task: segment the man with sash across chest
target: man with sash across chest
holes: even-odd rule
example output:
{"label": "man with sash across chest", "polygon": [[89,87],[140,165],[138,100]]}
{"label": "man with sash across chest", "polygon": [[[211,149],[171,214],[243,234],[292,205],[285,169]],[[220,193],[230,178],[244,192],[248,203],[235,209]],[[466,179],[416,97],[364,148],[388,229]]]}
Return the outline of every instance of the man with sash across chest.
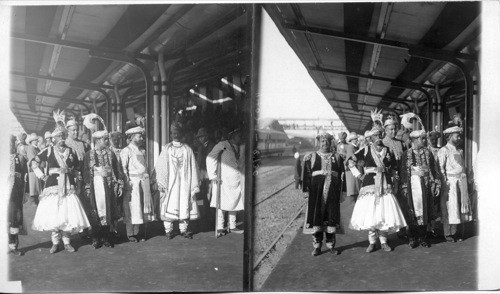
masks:
{"label": "man with sash across chest", "polygon": [[440,167],[443,183],[441,194],[441,202],[442,220],[445,237],[447,241],[452,242],[463,239],[463,224],[462,227],[462,232],[461,236],[457,236],[457,225],[472,220],[471,201],[469,195],[467,178],[463,155],[463,150],[457,148],[461,143],[461,138],[462,128],[457,125],[451,124],[444,132],[448,143],[438,151],[438,162]]}
{"label": "man with sash across chest", "polygon": [[360,150],[352,157],[348,159],[350,166],[360,160],[364,160],[364,174],[360,177],[362,184],[357,201],[354,207],[351,219],[350,228],[356,230],[368,230],[368,235],[369,245],[365,252],[369,253],[374,252],[378,236],[383,250],[389,252],[393,250],[387,243],[388,231],[397,231],[407,225],[401,208],[393,193],[392,186],[392,178],[393,170],[397,168],[395,157],[389,149],[382,142],[382,125],[381,116],[377,113],[372,111],[372,119],[374,122],[374,126],[369,134],[373,143]]}
{"label": "man with sash across chest", "polygon": [[18,250],[19,240],[18,236],[20,232],[25,230],[23,223],[23,202],[25,187],[24,177],[27,172],[26,162],[16,153],[16,137],[11,135],[10,140],[10,169],[8,181],[8,191],[7,195],[9,195],[8,210],[8,245],[11,254],[19,256],[23,253]]}
{"label": "man with sash across chest", "polygon": [[314,249],[311,255],[316,256],[321,254],[322,243],[324,233],[327,248],[330,253],[337,255],[338,251],[334,249],[336,241],[335,233],[340,224],[340,205],[341,183],[341,176],[344,169],[343,158],[337,153],[330,152],[330,147],[333,136],[327,133],[317,136],[320,147],[317,152],[309,153],[304,156],[302,177],[303,191],[308,197],[308,204],[306,220],[306,229],[313,229],[313,245]]}
{"label": "man with sash across chest", "polygon": [[172,141],[163,147],[155,166],[156,176],[156,180],[160,194],[160,218],[164,223],[164,227],[167,239],[172,239],[174,236],[174,222],[178,220],[180,233],[185,238],[192,239],[192,233],[188,228],[190,220],[195,220],[199,218],[199,212],[195,197],[199,190],[198,170],[194,153],[188,145],[180,142],[182,135],[182,126],[178,123],[173,123],[170,129]]}
{"label": "man with sash across chest", "polygon": [[[78,139],[78,130],[79,126],[78,122],[74,119],[69,119],[66,124],[67,133],[67,137],[65,141],[66,146],[70,147],[76,155],[78,162],[78,167],[74,170],[74,174],[76,183],[76,193],[84,207],[88,215],[89,213],[89,204],[85,196],[85,192],[83,188],[83,178],[82,174],[84,157],[86,152],[90,150],[90,145],[89,145]],[[90,238],[88,230],[84,230],[83,232],[80,232],[80,237],[86,239]]]}
{"label": "man with sash across chest", "polygon": [[[120,143],[122,136],[122,132],[115,131],[110,133],[110,142],[111,146],[108,148],[114,153],[118,163],[118,178],[123,180],[123,168],[120,155],[122,149],[120,147]],[[118,222],[121,217],[123,217],[123,194],[115,196],[116,208],[116,214],[118,219],[114,220],[113,225],[110,225],[110,230],[115,239],[119,239],[118,229],[117,231],[118,226]]]}
{"label": "man with sash across chest", "polygon": [[426,148],[427,142],[427,136],[422,126],[422,130],[415,130],[410,133],[410,137],[412,141],[412,148],[404,152],[401,163],[401,179],[402,197],[405,202],[402,208],[408,225],[409,247],[416,248],[419,244],[423,247],[431,247],[426,239],[427,233],[427,226],[433,218],[434,211],[433,206],[434,202],[433,199],[438,197],[441,183],[440,181],[437,162],[428,148]]}
{"label": "man with sash across chest", "polygon": [[[230,232],[242,234],[242,229],[237,228],[236,223],[237,212],[244,209],[245,179],[245,147],[242,143],[241,130],[237,128],[232,131],[228,134],[230,140],[224,140],[215,145],[211,152],[207,156],[206,160],[207,174],[212,184],[212,188],[211,207],[215,207],[217,212],[216,224],[217,230],[217,236],[222,236]],[[227,212],[229,220],[229,230],[225,230],[224,221],[224,212]]]}
{"label": "man with sash across chest", "polygon": [[85,185],[85,194],[88,200],[89,206],[89,212],[88,216],[92,227],[92,245],[96,250],[103,245],[107,247],[112,247],[114,246],[109,237],[110,231],[110,227],[115,220],[119,218],[115,199],[122,195],[123,182],[118,171],[118,161],[113,151],[108,147],[109,143],[109,133],[105,130],[93,132],[92,136],[94,143],[94,148],[85,154],[84,161],[83,177]]}
{"label": "man with sash across chest", "polygon": [[[70,148],[65,145],[66,130],[64,126],[64,114],[60,112],[55,112],[54,116],[57,126],[52,135],[54,146],[49,147],[40,152],[30,163],[32,169],[39,178],[45,181],[45,186],[40,196],[39,202],[32,225],[34,230],[52,232],[52,246],[49,253],[55,253],[59,250],[58,245],[62,237],[65,249],[69,252],[74,252],[75,250],[70,243],[70,236],[72,232],[79,232],[86,228],[91,227],[81,202],[76,193],[75,170],[79,170],[79,161],[75,153]],[[39,166],[43,161],[47,168],[48,174],[44,174]]]}
{"label": "man with sash across chest", "polygon": [[[123,201],[124,219],[126,226],[127,235],[130,242],[145,241],[146,237],[139,238],[140,227],[148,222],[156,220],[150,184],[150,179],[145,157],[145,150],[141,148],[143,141],[144,128],[140,127],[135,127],[125,131],[130,141],[129,145],[121,150],[120,154],[124,175],[124,192]],[[146,232],[144,229],[144,237]]]}

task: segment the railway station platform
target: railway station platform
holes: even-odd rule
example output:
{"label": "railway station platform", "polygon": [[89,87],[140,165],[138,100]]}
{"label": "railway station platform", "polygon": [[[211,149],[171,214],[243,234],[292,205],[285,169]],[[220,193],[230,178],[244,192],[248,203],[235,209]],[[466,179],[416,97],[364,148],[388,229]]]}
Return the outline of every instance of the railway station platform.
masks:
{"label": "railway station platform", "polygon": [[[22,282],[23,292],[121,292],[186,291],[214,291],[219,292],[232,291],[243,291],[243,234],[231,234],[215,239],[213,230],[209,230],[203,220],[192,221],[192,229],[195,234],[192,240],[178,236],[168,241],[164,236],[162,221],[151,223],[148,227],[148,238],[145,242],[129,243],[124,236],[114,248],[94,249],[88,241],[83,241],[77,234],[72,236],[72,244],[77,251],[73,254],[62,250],[54,254],[48,254],[51,246],[50,232],[38,232],[30,229],[35,209],[30,203],[24,206],[24,216],[29,230],[28,235],[20,236],[19,249],[25,254],[21,256],[9,255],[9,280]],[[125,236],[124,225],[119,227],[120,235]]]}
{"label": "railway station platform", "polygon": [[394,250],[390,252],[385,252],[379,249],[371,253],[364,252],[368,244],[366,231],[355,231],[348,228],[349,222],[354,205],[345,201],[341,204],[342,224],[345,230],[344,234],[338,234],[336,248],[342,252],[336,256],[326,252],[326,248],[323,243],[323,253],[315,257],[311,256],[312,249],[312,236],[303,234],[301,229],[259,291],[424,291],[436,291],[477,290],[477,257],[478,251],[476,227],[473,223],[468,223],[465,228],[465,241],[454,243],[448,243],[443,240],[431,240],[431,248],[418,247],[414,249],[409,248],[405,239],[398,239],[396,234],[389,235],[389,243]]}

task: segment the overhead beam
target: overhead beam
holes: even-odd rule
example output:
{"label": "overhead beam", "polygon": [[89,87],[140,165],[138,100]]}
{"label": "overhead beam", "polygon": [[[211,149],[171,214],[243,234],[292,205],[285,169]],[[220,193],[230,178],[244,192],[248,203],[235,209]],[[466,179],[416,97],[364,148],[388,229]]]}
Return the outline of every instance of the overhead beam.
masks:
{"label": "overhead beam", "polygon": [[103,85],[92,83],[87,82],[81,80],[69,79],[58,77],[44,75],[34,74],[16,71],[11,71],[11,74],[14,75],[28,78],[39,79],[49,80],[68,83],[72,83],[75,82],[81,85],[85,85],[88,89],[98,87],[106,89],[114,89],[114,87],[109,85]]}
{"label": "overhead beam", "polygon": [[44,44],[49,45],[58,45],[64,47],[83,50],[90,50],[111,53],[126,55],[135,58],[152,61],[156,61],[157,59],[155,56],[147,54],[137,53],[133,53],[100,46],[91,45],[84,43],[57,39],[38,36],[23,33],[13,32],[11,34],[11,38],[31,42]]}
{"label": "overhead beam", "polygon": [[[193,35],[192,37],[185,41],[185,45],[184,50],[192,47],[206,38],[210,35],[229,24],[230,23],[244,14],[245,14],[245,8],[238,4],[234,9],[221,18],[220,18],[213,24],[207,25],[205,30]],[[179,53],[178,51],[173,53]]]}
{"label": "overhead beam", "polygon": [[[48,94],[41,93],[29,91],[24,91],[13,89],[9,91],[16,93],[18,93],[30,95],[37,95],[50,98],[59,99],[63,100],[63,101],[84,106],[87,110],[89,113],[90,111],[90,110],[89,106],[84,103],[87,101],[70,98],[68,98],[63,96],[59,96]],[[12,101],[10,102],[14,102],[16,101]],[[91,103],[90,101],[87,103]]]}
{"label": "overhead beam", "polygon": [[396,41],[385,39],[356,35],[328,29],[310,26],[306,26],[295,24],[285,24],[282,26],[286,29],[307,34],[311,34],[351,41],[383,46],[397,49],[408,50],[418,50],[430,53],[440,54],[455,58],[470,60],[477,62],[478,60],[478,55],[476,54],[457,53],[452,51],[430,48],[418,45],[411,44],[404,42]]}
{"label": "overhead beam", "polygon": [[[408,108],[410,110],[411,108],[407,102],[401,99],[399,99],[394,97],[390,97],[383,95],[371,93],[355,91],[351,91],[339,88],[330,87],[328,86],[324,86],[326,87],[321,87],[321,89],[347,93],[354,94],[369,96],[382,98],[382,100],[389,102],[402,104]],[[350,100],[349,103],[351,103]]]}
{"label": "overhead beam", "polygon": [[[308,68],[309,70],[322,72],[340,75],[353,77],[360,78],[371,79],[391,83],[391,85],[396,82],[400,83],[404,83],[413,87],[421,87],[434,89],[434,85],[429,85],[416,83],[409,81],[403,81],[390,78],[383,77],[377,76],[345,71],[338,70],[317,66],[309,66]],[[395,87],[408,88],[400,85],[401,84],[396,84]]]}

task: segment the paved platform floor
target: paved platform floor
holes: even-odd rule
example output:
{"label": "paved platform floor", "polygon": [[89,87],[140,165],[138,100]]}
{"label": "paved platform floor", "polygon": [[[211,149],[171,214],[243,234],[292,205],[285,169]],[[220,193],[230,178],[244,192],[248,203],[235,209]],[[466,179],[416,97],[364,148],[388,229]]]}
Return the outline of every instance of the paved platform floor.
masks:
{"label": "paved platform floor", "polygon": [[[197,231],[192,240],[177,236],[170,241],[165,238],[161,222],[156,222],[149,226],[149,238],[146,242],[130,243],[124,238],[113,248],[94,249],[89,243],[80,239],[78,235],[72,235],[72,243],[78,252],[72,253],[61,251],[55,254],[48,254],[51,246],[50,232],[40,232],[29,230],[28,235],[20,236],[20,250],[25,253],[22,257],[9,255],[10,281],[22,281],[23,292],[76,292],[117,291],[121,292],[146,291],[241,291],[243,286],[243,234],[230,234],[215,240],[213,229],[209,231],[201,220],[193,223],[193,230]],[[36,208],[27,203],[24,210],[26,222],[29,228]],[[119,229],[125,236],[123,224]]]}
{"label": "paved platform floor", "polygon": [[396,234],[389,235],[389,244],[395,249],[391,252],[385,252],[380,249],[369,254],[364,251],[368,245],[367,232],[363,231],[355,231],[348,229],[349,220],[354,206],[346,201],[341,204],[342,221],[345,229],[345,234],[337,235],[337,242],[336,246],[342,253],[336,256],[326,253],[326,249],[323,244],[323,254],[315,257],[311,255],[312,249],[312,236],[299,233],[288,248],[284,255],[259,291],[405,291],[438,290],[442,291],[465,290],[477,290],[477,237],[474,223],[468,223],[465,227],[466,239],[462,242],[448,243],[441,239],[431,240],[432,244],[430,248],[417,247],[411,250],[407,245],[406,240],[397,238]]}

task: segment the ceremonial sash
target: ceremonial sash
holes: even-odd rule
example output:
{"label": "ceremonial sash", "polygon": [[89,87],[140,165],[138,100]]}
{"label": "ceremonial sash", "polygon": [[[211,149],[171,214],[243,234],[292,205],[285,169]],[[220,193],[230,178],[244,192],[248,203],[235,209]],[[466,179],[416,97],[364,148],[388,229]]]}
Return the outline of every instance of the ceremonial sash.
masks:
{"label": "ceremonial sash", "polygon": [[[375,150],[373,146],[370,148],[371,154],[377,167],[374,178],[375,184],[375,191],[374,191],[376,196],[381,196],[383,193],[387,188],[388,187],[387,182],[385,175],[385,166],[381,158],[384,158],[387,152],[387,150],[385,147],[382,151],[382,153],[379,157],[379,155]],[[372,169],[368,169],[367,168],[368,172],[373,172],[373,170]]]}
{"label": "ceremonial sash", "polygon": [[[60,202],[62,197],[66,195],[69,184],[67,175],[67,171],[68,167],[67,168],[66,160],[69,154],[69,149],[67,149],[62,153],[56,150],[55,149],[54,156],[60,168],[58,171],[59,175],[58,180],[58,186],[59,204]],[[62,170],[66,170],[63,173]],[[49,172],[50,174],[50,169]]]}

